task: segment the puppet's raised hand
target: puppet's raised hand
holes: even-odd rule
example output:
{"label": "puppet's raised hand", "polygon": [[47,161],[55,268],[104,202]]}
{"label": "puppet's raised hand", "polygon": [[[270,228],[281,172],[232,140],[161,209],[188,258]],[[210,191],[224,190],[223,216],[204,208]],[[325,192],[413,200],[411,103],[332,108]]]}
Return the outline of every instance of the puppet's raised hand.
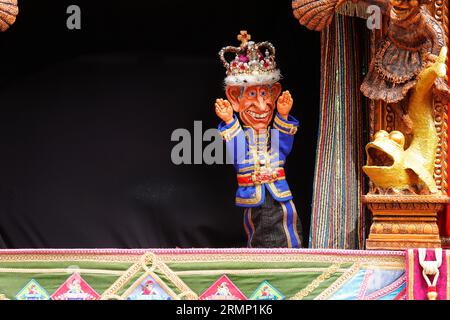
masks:
{"label": "puppet's raised hand", "polygon": [[288,119],[288,117],[293,105],[293,99],[289,91],[284,91],[277,101],[277,110],[280,115],[281,116],[286,119]]}
{"label": "puppet's raised hand", "polygon": [[218,117],[222,120],[227,124],[230,124],[233,120],[233,109],[230,102],[227,100],[221,99],[217,99],[215,105],[215,111]]}

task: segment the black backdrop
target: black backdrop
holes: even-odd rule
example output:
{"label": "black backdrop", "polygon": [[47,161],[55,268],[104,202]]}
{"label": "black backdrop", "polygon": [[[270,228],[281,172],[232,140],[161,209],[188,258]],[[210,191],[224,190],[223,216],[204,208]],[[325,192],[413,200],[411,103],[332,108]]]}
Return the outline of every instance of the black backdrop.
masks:
{"label": "black backdrop", "polygon": [[[177,166],[171,163],[171,149],[176,143],[169,141],[174,128],[185,128],[193,132],[194,120],[202,120],[204,129],[216,127],[218,122],[213,110],[214,99],[223,96],[224,70],[216,55],[223,46],[238,44],[236,37],[240,29],[247,29],[256,41],[270,40],[278,48],[278,63],[284,75],[283,86],[292,92],[295,100],[293,115],[302,122],[293,152],[288,159],[287,174],[304,226],[304,239],[308,237],[319,105],[320,34],[302,28],[291,14],[290,0],[274,1],[247,0],[186,1],[44,0],[20,0],[20,14],[16,23],[9,31],[0,35],[0,248],[141,247],[245,247],[245,234],[242,223],[242,210],[234,207],[235,177],[232,166],[221,165],[193,165]],[[80,5],[82,14],[82,30],[68,31],[66,8],[72,4]]]}

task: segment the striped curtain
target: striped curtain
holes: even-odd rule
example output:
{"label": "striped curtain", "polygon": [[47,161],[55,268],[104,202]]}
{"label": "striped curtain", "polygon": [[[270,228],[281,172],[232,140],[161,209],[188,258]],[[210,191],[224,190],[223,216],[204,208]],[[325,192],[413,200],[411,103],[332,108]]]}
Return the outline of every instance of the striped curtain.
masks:
{"label": "striped curtain", "polygon": [[365,26],[365,20],[359,18],[336,15],[334,22],[321,34],[321,54],[322,58],[321,71],[322,78],[321,83],[320,122],[315,171],[311,227],[309,246],[313,248],[357,249],[364,248],[365,232],[365,215],[361,197],[364,191],[364,178],[362,171],[365,141],[363,129],[365,125],[365,106],[359,88],[363,77],[362,70],[366,69],[366,57],[368,48],[365,44],[370,38],[370,33]]}

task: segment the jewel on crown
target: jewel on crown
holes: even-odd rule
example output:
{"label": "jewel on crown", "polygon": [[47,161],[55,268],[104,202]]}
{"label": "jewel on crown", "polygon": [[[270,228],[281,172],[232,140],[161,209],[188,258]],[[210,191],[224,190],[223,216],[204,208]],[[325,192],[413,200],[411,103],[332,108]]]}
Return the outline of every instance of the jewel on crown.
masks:
{"label": "jewel on crown", "polygon": [[[271,43],[267,42],[256,43],[251,41],[251,36],[245,31],[241,31],[238,39],[241,43],[240,47],[227,46],[218,53],[226,69],[227,76],[224,82],[228,85],[237,85],[244,86],[270,84],[277,82],[281,77],[280,72],[277,68],[275,57],[276,52],[275,48]],[[234,60],[228,62],[225,56],[228,53],[234,53]]]}

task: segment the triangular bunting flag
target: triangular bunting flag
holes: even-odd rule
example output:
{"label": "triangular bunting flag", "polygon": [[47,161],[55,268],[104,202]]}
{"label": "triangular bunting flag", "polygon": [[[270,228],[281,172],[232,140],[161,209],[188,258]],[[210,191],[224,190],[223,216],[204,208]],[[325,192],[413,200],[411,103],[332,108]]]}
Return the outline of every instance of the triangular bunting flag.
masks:
{"label": "triangular bunting flag", "polygon": [[139,278],[127,291],[125,295],[124,295],[127,300],[172,300],[177,297],[168,290],[164,290],[165,285],[161,283],[149,275],[145,275]]}
{"label": "triangular bunting flag", "polygon": [[198,298],[201,300],[247,300],[247,298],[231,280],[225,275],[220,278],[208,289]]}
{"label": "triangular bunting flag", "polygon": [[75,273],[67,279],[57,291],[51,296],[52,300],[96,300],[100,298],[100,295],[96,293],[94,289],[77,273]]}
{"label": "triangular bunting flag", "polygon": [[250,297],[249,300],[282,300],[286,297],[283,295],[274,287],[267,281],[264,281],[256,290]]}
{"label": "triangular bunting flag", "polygon": [[18,300],[50,300],[50,296],[47,292],[36,280],[33,279],[25,285],[19,292],[16,296],[17,301]]}

